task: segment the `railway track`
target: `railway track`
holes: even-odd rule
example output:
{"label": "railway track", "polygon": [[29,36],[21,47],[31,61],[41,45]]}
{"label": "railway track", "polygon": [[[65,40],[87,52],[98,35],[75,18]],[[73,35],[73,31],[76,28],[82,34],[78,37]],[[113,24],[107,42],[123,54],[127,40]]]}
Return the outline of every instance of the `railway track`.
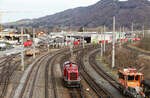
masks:
{"label": "railway track", "polygon": [[[74,89],[67,88],[63,86],[61,67],[62,67],[60,63],[61,63],[61,58],[64,56],[69,55],[70,55],[70,53],[69,49],[63,49],[55,52],[46,54],[40,57],[36,60],[35,61],[28,74],[24,84],[20,84],[22,85],[22,89],[18,92],[17,93],[18,89],[16,91],[17,95],[15,94],[13,98],[64,98],[62,97],[69,98],[85,98],[86,95],[85,94],[83,90],[82,83],[80,88],[72,88]],[[99,85],[95,82],[93,82],[94,80],[88,74],[84,68],[84,67],[82,68],[85,70],[81,70],[82,74],[83,74],[82,76],[91,88],[93,88],[93,89],[99,97],[106,97],[108,94],[108,92],[106,91]],[[74,53],[77,54],[83,50],[83,48],[79,47],[81,48],[74,48]],[[86,46],[84,50],[87,48],[93,48],[93,46]],[[80,59],[81,61],[82,59],[82,55]],[[66,57],[68,58],[70,56]],[[82,61],[81,62],[82,64]],[[110,97],[110,94],[109,95]]]}
{"label": "railway track", "polygon": [[[58,84],[56,80],[57,79],[56,76],[56,63],[58,63],[57,59],[63,54],[68,53],[69,50],[67,49],[63,49],[56,52],[50,53],[49,53],[43,56],[36,62],[35,63],[32,68],[27,78],[29,78],[25,81],[25,85],[24,83],[23,88],[20,95],[15,95],[20,97],[17,98],[27,98],[25,97],[30,98],[59,98],[57,97],[62,95],[60,94],[59,93],[59,87],[57,86]],[[42,74],[42,79],[39,78],[39,74]],[[38,82],[40,83],[42,84],[38,84]],[[16,98],[18,97],[13,97]],[[75,97],[78,98],[80,97]],[[79,48],[78,50],[80,50]],[[57,90],[58,89],[58,92]]]}
{"label": "railway track", "polygon": [[88,83],[95,92],[97,95],[98,96],[100,97],[98,98],[104,98],[102,97],[107,98],[112,98],[111,94],[101,85],[96,83],[95,81],[89,74],[85,68],[85,66],[83,62],[83,56],[90,50],[86,50],[85,52],[85,50],[77,56],[77,60],[79,65],[81,65],[80,68],[81,66],[80,71],[80,72],[85,81]]}
{"label": "railway track", "polygon": [[[45,69],[45,98],[49,98],[49,94],[50,96],[49,92],[49,88],[53,89],[52,93],[53,91],[53,98],[58,98],[57,90],[56,86],[56,82],[54,69],[54,65],[57,65],[55,64],[56,62],[55,63],[56,60],[59,56],[61,54],[69,50],[67,49],[68,50],[63,50],[59,51],[50,58],[47,63]],[[53,84],[51,88],[51,85],[49,83],[50,80],[52,84]]]}
{"label": "railway track", "polygon": [[[18,56],[20,55],[18,54],[14,54],[9,56],[3,57],[7,60],[2,61],[4,62],[0,64],[2,64],[0,67],[2,67],[2,69],[0,70],[2,70],[0,74],[0,98],[4,98],[6,96],[7,90],[10,80],[10,78],[11,78],[13,74],[21,63],[20,59],[19,61],[14,61],[12,60]],[[26,61],[28,58],[25,58]]]}
{"label": "railway track", "polygon": [[[103,97],[110,98],[111,96],[112,95],[101,86],[95,82],[95,81],[87,72],[84,68],[84,65],[82,59],[83,57],[83,53],[81,53],[76,57],[79,65],[82,65],[80,69],[80,73],[82,77],[88,84],[96,93],[99,97],[100,98],[102,97],[103,98]],[[68,54],[69,55],[65,55],[63,58],[62,65],[63,63],[64,62],[69,59],[70,55]],[[93,47],[88,47],[87,49],[89,48],[93,48],[94,47],[97,48],[97,46],[91,46]],[[72,93],[69,94],[72,96]],[[82,97],[80,98],[84,98],[84,96]],[[88,51],[90,50],[88,50],[86,50]],[[80,91],[79,89],[78,91]],[[83,92],[82,90],[81,92]],[[82,96],[82,94],[80,95]],[[73,96],[72,98],[74,98]]]}
{"label": "railway track", "polygon": [[71,98],[85,98],[85,96],[82,90],[83,88],[82,87],[82,83],[81,86],[78,88],[67,88],[69,89],[69,93]]}
{"label": "railway track", "polygon": [[[63,53],[61,52],[52,57],[52,59],[49,59],[48,63],[47,61],[47,68],[46,66],[47,70],[46,68],[47,71],[45,71],[46,73],[45,72],[46,79],[47,79],[45,83],[46,83],[46,88],[45,86],[46,89],[45,90],[46,92],[45,93],[46,97],[44,98],[48,98],[49,94],[48,93],[48,86],[49,88],[48,81],[49,81],[47,77],[48,77],[48,73],[49,65],[51,65],[51,80],[53,85],[52,90],[53,88],[53,92],[54,98],[58,98],[58,96],[57,91],[58,93],[56,86],[56,79],[54,73],[55,75],[54,69],[54,65],[57,65],[55,64],[57,60],[55,59],[59,59],[57,58],[62,56],[60,55],[65,55],[66,57],[66,54],[69,58],[70,54],[70,51],[63,51]],[[79,88],[68,88],[69,92],[71,98],[85,98],[84,95],[82,87],[82,83]],[[78,53],[77,52],[82,50],[84,48],[79,47],[81,48],[76,48],[74,49],[74,53]],[[61,60],[60,68],[63,69],[61,65],[62,65],[62,61]],[[91,46],[87,46],[85,47],[89,47]],[[62,69],[61,72],[62,74]],[[63,61],[65,61],[64,59]]]}
{"label": "railway track", "polygon": [[13,54],[11,55],[0,58],[0,60],[2,60],[0,63],[0,67],[3,67],[4,66],[14,58],[18,55],[20,54]]}
{"label": "railway track", "polygon": [[14,64],[13,65],[11,61],[14,59],[12,58],[14,58],[19,54],[16,54],[14,55],[4,57],[5,60],[2,62],[1,63],[1,67],[2,67],[0,75],[0,98],[4,98],[4,97],[6,94],[8,85],[11,77],[15,70],[17,69],[19,62],[17,62]]}
{"label": "railway track", "polygon": [[[24,86],[23,84],[23,88],[20,95],[19,94],[19,98],[24,98],[28,97],[29,98],[33,98],[33,97],[36,93],[35,89],[36,91],[36,85],[37,84],[35,84],[38,78],[37,78],[40,67],[44,64],[42,63],[47,59],[45,58],[49,58],[50,53],[47,54],[42,56],[41,56],[39,60],[35,63],[34,64],[32,68],[31,67],[31,71],[30,71],[28,76],[26,77],[29,79],[26,80]],[[42,84],[38,86],[41,86],[41,90],[40,88],[38,88],[37,89],[39,89],[39,93],[40,91],[43,92],[44,92],[44,89]],[[45,97],[42,96],[38,96],[43,98]],[[42,83],[44,81],[43,79]],[[44,65],[43,67],[45,68]]]}
{"label": "railway track", "polygon": [[90,56],[89,61],[90,65],[94,68],[96,72],[106,80],[114,87],[119,90],[119,85],[117,81],[115,79],[114,81],[114,77],[113,79],[110,75],[107,75],[109,74],[103,71],[105,70],[103,70],[97,65],[96,60],[96,56],[95,58],[96,54],[100,51],[97,51],[91,55]]}
{"label": "railway track", "polygon": [[[83,88],[81,87],[83,87],[81,83],[79,88],[68,88],[69,92],[71,98],[86,98],[84,92],[83,93]],[[67,53],[63,56],[62,56],[61,60],[60,64],[61,62],[60,66],[62,70],[63,68],[63,64],[66,60],[67,62],[71,56],[70,52],[68,53]],[[74,54],[79,54],[77,53],[81,50],[77,49],[75,51],[74,49]],[[63,70],[60,71],[63,73]],[[81,49],[83,49],[82,47]],[[63,76],[62,75],[62,77],[63,77]]]}

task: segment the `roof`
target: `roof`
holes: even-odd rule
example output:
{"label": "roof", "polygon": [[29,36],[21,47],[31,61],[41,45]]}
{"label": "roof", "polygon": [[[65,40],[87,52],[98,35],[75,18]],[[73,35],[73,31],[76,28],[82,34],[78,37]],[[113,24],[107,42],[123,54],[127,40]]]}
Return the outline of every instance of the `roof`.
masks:
{"label": "roof", "polygon": [[136,69],[132,68],[130,68],[121,70],[118,71],[124,75],[131,75],[129,76],[136,75],[144,75],[140,72],[137,72]]}

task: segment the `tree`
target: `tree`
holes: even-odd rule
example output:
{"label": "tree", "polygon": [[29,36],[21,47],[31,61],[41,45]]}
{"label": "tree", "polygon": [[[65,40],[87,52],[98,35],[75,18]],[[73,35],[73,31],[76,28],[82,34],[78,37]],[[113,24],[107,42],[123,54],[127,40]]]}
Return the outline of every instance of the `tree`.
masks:
{"label": "tree", "polygon": [[83,32],[83,27],[80,27],[78,31],[81,32]]}
{"label": "tree", "polygon": [[12,29],[15,27],[12,25],[9,27]]}

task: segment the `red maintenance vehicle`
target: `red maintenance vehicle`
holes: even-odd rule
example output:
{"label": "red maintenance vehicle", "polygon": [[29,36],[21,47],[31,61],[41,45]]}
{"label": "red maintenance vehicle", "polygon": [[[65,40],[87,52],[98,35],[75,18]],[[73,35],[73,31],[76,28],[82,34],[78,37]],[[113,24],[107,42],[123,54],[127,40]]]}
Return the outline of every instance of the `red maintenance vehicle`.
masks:
{"label": "red maintenance vehicle", "polygon": [[64,63],[63,68],[63,73],[64,73],[63,77],[64,83],[66,87],[80,87],[80,81],[79,70],[79,66],[75,63],[68,61]]}
{"label": "red maintenance vehicle", "polygon": [[31,46],[32,45],[32,41],[28,41],[24,42],[24,44],[25,48],[27,46]]}

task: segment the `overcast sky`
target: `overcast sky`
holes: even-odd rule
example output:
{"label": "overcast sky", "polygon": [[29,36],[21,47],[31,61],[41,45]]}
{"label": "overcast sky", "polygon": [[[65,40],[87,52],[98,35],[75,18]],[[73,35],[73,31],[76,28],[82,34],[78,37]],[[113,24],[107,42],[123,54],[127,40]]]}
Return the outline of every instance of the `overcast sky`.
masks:
{"label": "overcast sky", "polygon": [[100,0],[0,0],[0,10],[5,11],[13,11],[8,13],[3,13],[2,16],[2,20],[3,24],[5,22],[10,22],[26,18],[36,18],[47,15],[54,14],[54,13],[62,11],[67,9],[72,8],[83,6],[86,6],[91,5],[99,1]]}

